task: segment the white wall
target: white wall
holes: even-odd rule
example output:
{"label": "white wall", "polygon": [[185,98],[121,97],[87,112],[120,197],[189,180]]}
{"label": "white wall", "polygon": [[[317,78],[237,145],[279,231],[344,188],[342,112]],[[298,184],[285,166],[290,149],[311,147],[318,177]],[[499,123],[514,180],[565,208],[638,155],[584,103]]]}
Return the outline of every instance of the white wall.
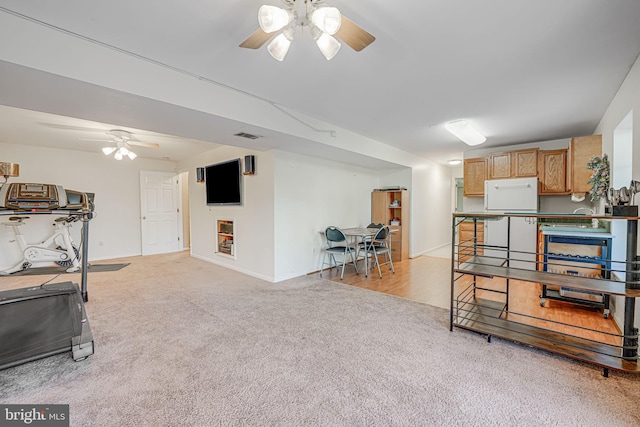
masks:
{"label": "white wall", "polygon": [[[640,180],[640,113],[640,68],[640,58],[638,58],[622,84],[619,90],[608,107],[594,133],[598,134],[602,134],[603,142],[603,153],[607,154],[611,162],[611,169],[613,170],[617,167],[613,162],[613,139],[615,129],[630,111],[634,110],[632,128],[633,126],[633,147],[632,180]],[[614,297],[616,310],[614,315],[617,322],[622,327],[623,323],[624,299],[620,297]],[[640,327],[640,311],[636,309],[635,327]]]}
{"label": "white wall", "polygon": [[[46,183],[61,185],[67,189],[95,193],[96,216],[89,224],[89,261],[137,255],[141,254],[139,176],[141,170],[162,171],[175,171],[175,162],[136,158],[134,162],[127,159],[118,161],[99,153],[93,153],[37,147],[20,144],[0,143],[0,160],[20,164],[20,177],[10,178],[10,182],[23,182]],[[20,260],[21,256],[15,243],[10,244],[8,240],[13,240],[13,234],[6,227],[0,227],[0,268],[5,268]],[[47,236],[51,230],[51,216],[47,215],[31,216],[30,225],[24,226],[22,230],[28,242],[37,241]],[[72,235],[77,244],[80,240],[80,223],[74,223]]]}
{"label": "white wall", "polygon": [[431,162],[412,169],[411,218],[411,256],[415,257],[451,243],[452,197],[453,193],[452,186],[455,169]]}
{"label": "white wall", "polygon": [[[228,160],[250,154],[256,155],[257,175],[244,177],[244,206],[206,207],[204,196],[204,185],[195,182],[193,176],[189,179],[191,224],[191,252],[193,256],[272,281],[280,281],[319,270],[322,259],[322,232],[329,224],[341,227],[364,226],[371,221],[371,190],[385,186],[402,186],[410,190],[411,202],[411,241],[415,242],[411,254],[418,254],[450,242],[451,168],[429,162],[424,166],[413,170],[401,167],[396,170],[378,171],[278,150],[257,153],[232,147],[220,147],[179,165],[180,172],[213,163]],[[215,220],[220,217],[236,219],[238,233],[235,239],[236,259],[215,255]]]}
{"label": "white wall", "polygon": [[323,242],[321,232],[331,225],[343,228],[369,225],[371,217],[371,190],[380,187],[380,177],[376,171],[277,150],[275,156],[275,252],[276,266],[275,277],[276,281],[309,273],[320,269]]}
{"label": "white wall", "polygon": [[[192,256],[267,280],[274,280],[274,167],[274,152],[256,152],[223,145],[179,164],[179,171],[189,171],[189,194],[191,221],[191,232],[190,239]],[[241,157],[244,168],[244,155],[255,154],[256,164],[256,174],[243,176],[243,204],[239,206],[206,206],[205,184],[196,182],[195,172],[196,168]],[[234,243],[235,259],[224,255],[216,254],[216,223],[217,219],[234,219]]]}
{"label": "white wall", "polygon": [[[432,163],[412,171],[408,168],[382,172],[280,151],[256,152],[226,146],[218,148],[176,166],[174,162],[141,159],[116,161],[101,154],[0,143],[0,160],[20,164],[21,176],[10,182],[41,182],[57,184],[69,189],[95,193],[96,218],[90,222],[89,260],[108,259],[141,254],[139,184],[139,172],[144,170],[189,172],[188,185],[191,228],[190,238],[192,255],[266,280],[277,281],[318,270],[320,265],[321,232],[328,224],[345,227],[365,225],[370,222],[371,191],[382,186],[400,185],[409,189],[411,198],[411,226],[412,256],[449,242],[450,216],[450,168]],[[206,207],[203,183],[195,183],[195,168],[222,161],[240,157],[249,154],[256,155],[256,175],[244,177],[244,206]],[[215,219],[222,218],[236,219],[236,260],[215,254]],[[7,268],[19,261],[21,257],[9,228],[0,227],[0,244],[4,247],[0,257],[0,268]],[[39,241],[51,231],[49,216],[41,215],[30,220],[32,226],[22,228],[28,241]],[[77,243],[80,239],[79,224],[71,231]]]}

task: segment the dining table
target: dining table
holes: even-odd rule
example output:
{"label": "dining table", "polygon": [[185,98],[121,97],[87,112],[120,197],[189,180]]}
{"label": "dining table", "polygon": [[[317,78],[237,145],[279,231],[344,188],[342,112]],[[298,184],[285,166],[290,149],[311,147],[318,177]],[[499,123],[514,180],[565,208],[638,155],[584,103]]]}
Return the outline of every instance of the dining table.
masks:
{"label": "dining table", "polygon": [[[363,242],[370,241],[376,234],[381,228],[355,227],[349,228],[343,228],[341,229],[346,236],[354,239],[356,245]],[[366,278],[368,275],[368,255],[365,250],[364,260],[365,276]]]}

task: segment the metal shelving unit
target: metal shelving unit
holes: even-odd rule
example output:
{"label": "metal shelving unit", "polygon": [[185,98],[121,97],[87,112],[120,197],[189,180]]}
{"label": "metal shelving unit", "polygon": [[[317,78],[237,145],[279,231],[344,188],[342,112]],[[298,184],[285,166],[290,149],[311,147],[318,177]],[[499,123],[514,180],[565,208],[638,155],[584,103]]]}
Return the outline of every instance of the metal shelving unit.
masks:
{"label": "metal shelving unit", "polygon": [[[638,362],[638,330],[634,327],[635,299],[640,296],[640,285],[637,256],[637,217],[592,217],[627,221],[628,233],[626,281],[613,280],[609,274],[604,277],[571,276],[537,269],[537,263],[533,263],[531,269],[509,267],[509,260],[520,255],[510,250],[509,235],[511,217],[531,217],[533,221],[547,215],[527,214],[505,214],[501,215],[478,213],[471,214],[455,213],[452,222],[452,253],[450,331],[455,327],[469,330],[486,335],[489,341],[494,336],[528,345],[537,348],[597,365],[603,368],[603,374],[608,377],[609,369],[640,373]],[[536,284],[574,289],[580,292],[601,294],[606,296],[617,295],[625,298],[624,315],[624,327],[622,333],[615,333],[584,327],[576,323],[565,323],[513,309],[509,303],[512,286],[530,286]],[[478,255],[486,245],[475,238],[455,245],[456,229],[462,221],[488,219],[497,217],[508,217],[507,245],[503,247],[492,247],[494,253],[501,250],[504,256],[484,256]],[[461,263],[459,253],[468,254],[472,252],[474,256]]]}

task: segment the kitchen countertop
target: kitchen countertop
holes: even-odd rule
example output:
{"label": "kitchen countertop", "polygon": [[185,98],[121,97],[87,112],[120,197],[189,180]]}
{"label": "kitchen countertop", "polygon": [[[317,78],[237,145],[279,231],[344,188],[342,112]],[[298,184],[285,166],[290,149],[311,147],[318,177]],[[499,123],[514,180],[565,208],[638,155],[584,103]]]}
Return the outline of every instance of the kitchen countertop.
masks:
{"label": "kitchen countertop", "polygon": [[588,228],[553,226],[540,226],[541,234],[548,235],[580,237],[612,238],[614,235],[604,228],[596,228],[586,227]]}

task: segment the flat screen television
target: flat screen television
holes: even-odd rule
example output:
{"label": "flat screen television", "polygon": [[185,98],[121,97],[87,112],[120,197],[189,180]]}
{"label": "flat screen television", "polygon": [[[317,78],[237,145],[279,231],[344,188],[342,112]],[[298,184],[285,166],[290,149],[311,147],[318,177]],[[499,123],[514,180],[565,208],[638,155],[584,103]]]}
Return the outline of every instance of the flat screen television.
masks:
{"label": "flat screen television", "polygon": [[207,205],[221,206],[224,205],[242,205],[242,180],[241,159],[239,158],[234,160],[213,164],[205,167],[205,175],[206,201]]}

